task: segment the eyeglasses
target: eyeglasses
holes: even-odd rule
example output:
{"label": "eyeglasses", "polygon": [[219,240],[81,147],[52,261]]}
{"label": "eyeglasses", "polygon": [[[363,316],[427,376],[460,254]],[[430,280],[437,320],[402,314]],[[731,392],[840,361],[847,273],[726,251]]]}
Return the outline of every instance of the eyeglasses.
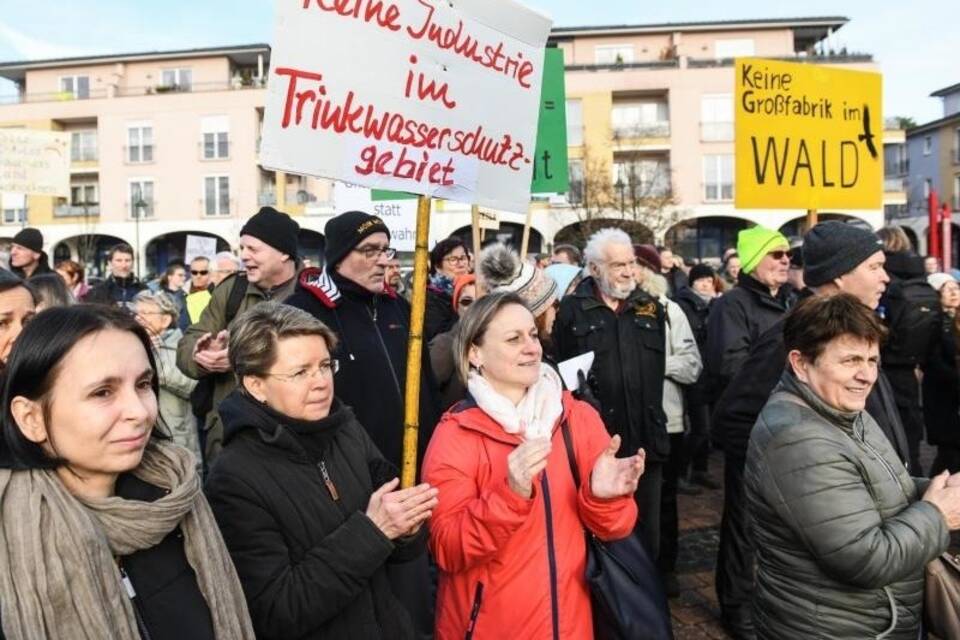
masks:
{"label": "eyeglasses", "polygon": [[309,379],[313,379],[319,376],[328,377],[336,374],[339,370],[339,361],[335,359],[321,363],[318,367],[310,368],[304,368],[289,374],[269,373],[264,374],[265,376],[274,377],[286,382],[302,383]]}
{"label": "eyeglasses", "polygon": [[397,250],[391,247],[366,246],[362,247],[353,248],[353,251],[362,254],[366,260],[375,260],[381,255],[390,260],[396,256]]}
{"label": "eyeglasses", "polygon": [[444,261],[452,264],[463,263],[467,263],[469,260],[469,256],[465,255],[448,255],[443,259]]}
{"label": "eyeglasses", "polygon": [[778,250],[774,251],[770,251],[767,255],[771,257],[775,260],[780,261],[786,258],[790,258],[791,254],[790,250]]}
{"label": "eyeglasses", "polygon": [[208,275],[209,271],[207,270],[191,270],[190,273],[195,276],[200,275]]}

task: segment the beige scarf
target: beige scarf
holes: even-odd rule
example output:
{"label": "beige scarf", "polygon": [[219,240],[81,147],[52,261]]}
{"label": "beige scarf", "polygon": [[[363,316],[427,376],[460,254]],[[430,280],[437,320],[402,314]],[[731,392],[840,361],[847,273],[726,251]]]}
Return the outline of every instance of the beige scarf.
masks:
{"label": "beige scarf", "polygon": [[0,618],[6,638],[21,640],[65,639],[78,640],[140,640],[133,607],[123,588],[115,558],[155,546],[177,526],[182,529],[187,560],[196,573],[200,590],[209,608],[217,640],[255,639],[240,583],[195,472],[192,456],[185,450],[166,443],[150,443],[135,474],[141,480],[170,492],[152,503],[120,498],[88,499],[71,496],[53,470],[0,470]]}
{"label": "beige scarf", "polygon": [[509,399],[498,393],[484,377],[474,372],[468,375],[468,390],[480,409],[488,415],[502,427],[507,434],[518,434],[526,440],[548,438],[552,435],[553,429],[563,412],[562,396],[563,388],[559,375],[547,364],[541,363],[540,373],[537,382],[530,387],[518,405],[514,405]]}

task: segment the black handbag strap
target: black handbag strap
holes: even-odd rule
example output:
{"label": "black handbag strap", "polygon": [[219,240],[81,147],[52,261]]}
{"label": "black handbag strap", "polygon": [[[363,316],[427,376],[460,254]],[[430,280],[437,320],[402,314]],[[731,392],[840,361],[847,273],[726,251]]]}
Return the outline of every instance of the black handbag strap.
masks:
{"label": "black handbag strap", "polygon": [[561,424],[561,430],[565,445],[569,466],[577,489],[579,490],[580,486],[580,480],[579,471],[576,462],[575,452],[568,422],[565,416]]}

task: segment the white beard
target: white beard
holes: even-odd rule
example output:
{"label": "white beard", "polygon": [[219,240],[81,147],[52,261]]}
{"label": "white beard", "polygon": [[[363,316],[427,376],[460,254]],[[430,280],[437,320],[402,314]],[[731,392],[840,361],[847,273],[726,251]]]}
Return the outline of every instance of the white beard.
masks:
{"label": "white beard", "polygon": [[637,285],[634,279],[627,285],[617,285],[610,283],[605,274],[596,280],[599,287],[604,295],[617,300],[624,300],[628,298],[635,289]]}

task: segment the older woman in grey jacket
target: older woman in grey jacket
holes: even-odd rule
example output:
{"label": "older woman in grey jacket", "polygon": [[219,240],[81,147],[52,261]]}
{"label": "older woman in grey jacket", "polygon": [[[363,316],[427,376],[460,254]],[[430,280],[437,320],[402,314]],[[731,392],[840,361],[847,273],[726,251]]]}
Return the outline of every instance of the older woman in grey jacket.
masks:
{"label": "older woman in grey jacket", "polygon": [[175,443],[188,449],[195,455],[199,469],[202,463],[197,424],[191,408],[190,395],[198,382],[184,375],[176,365],[177,346],[183,334],[177,326],[180,310],[176,301],[165,292],[143,291],[135,297],[133,303],[138,322],[147,329],[151,336],[155,349],[159,382],[159,402],[160,426]]}
{"label": "older woman in grey jacket", "polygon": [[932,481],[912,479],[863,405],[877,377],[879,346],[886,332],[874,314],[850,295],[813,296],[789,314],[783,330],[790,365],[760,415],[751,435],[746,465],[746,489],[757,548],[757,587],[754,598],[754,620],[758,639],[827,638],[831,640],[918,639],[922,619],[924,566],[948,548],[950,530],[960,528],[960,486],[960,478],[943,474]]}

